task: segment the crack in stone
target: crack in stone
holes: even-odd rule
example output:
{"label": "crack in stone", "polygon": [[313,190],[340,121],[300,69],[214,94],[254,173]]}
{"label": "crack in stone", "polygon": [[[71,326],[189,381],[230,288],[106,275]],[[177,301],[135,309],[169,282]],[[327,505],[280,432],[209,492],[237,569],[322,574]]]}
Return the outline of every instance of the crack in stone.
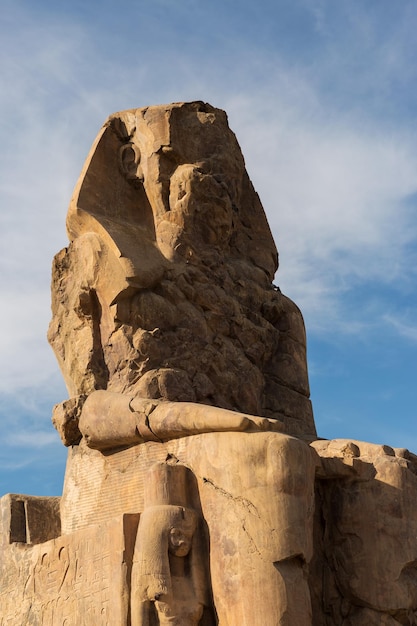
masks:
{"label": "crack in stone", "polygon": [[244,521],[242,524],[242,528],[246,535],[248,539],[250,544],[253,548],[253,552],[256,552],[260,558],[261,557],[264,560],[263,556],[261,552],[257,546],[253,538],[249,532],[246,528]]}
{"label": "crack in stone", "polygon": [[242,505],[250,514],[255,515],[259,520],[261,517],[255,505],[247,499],[241,496],[234,496],[229,492],[214,483],[211,479],[203,477],[203,483],[208,484],[225,497],[232,500],[237,503]]}

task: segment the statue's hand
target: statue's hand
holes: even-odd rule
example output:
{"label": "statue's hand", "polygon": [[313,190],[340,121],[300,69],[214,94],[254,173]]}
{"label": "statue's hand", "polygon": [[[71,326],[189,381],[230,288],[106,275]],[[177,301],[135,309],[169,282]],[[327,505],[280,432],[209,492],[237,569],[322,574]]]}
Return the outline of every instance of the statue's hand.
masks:
{"label": "statue's hand", "polygon": [[53,407],[52,420],[54,426],[58,432],[65,446],[69,446],[78,444],[82,438],[82,434],[79,429],[79,421],[83,405],[87,397],[86,395],[79,395],[57,404]]}
{"label": "statue's hand", "polygon": [[262,417],[245,415],[248,421],[248,426],[246,430],[251,431],[264,431],[281,432],[281,433],[285,432],[285,427],[284,423],[276,419]]}
{"label": "statue's hand", "polygon": [[211,432],[237,431],[260,430],[259,424],[252,420],[262,419],[229,410],[207,405],[188,402],[160,402],[148,417],[148,425],[152,432],[162,440],[167,440],[187,436]]}

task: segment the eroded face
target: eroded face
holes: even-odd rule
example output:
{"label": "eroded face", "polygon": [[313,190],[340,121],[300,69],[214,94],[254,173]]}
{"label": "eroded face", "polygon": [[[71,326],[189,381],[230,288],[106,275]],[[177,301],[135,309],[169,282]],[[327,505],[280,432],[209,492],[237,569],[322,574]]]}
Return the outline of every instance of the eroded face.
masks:
{"label": "eroded face", "polygon": [[234,228],[234,215],[240,200],[241,182],[245,172],[244,161],[233,133],[227,128],[223,112],[210,108],[206,112],[194,107],[182,107],[168,112],[163,109],[138,113],[130,148],[122,148],[123,162],[130,180],[134,176],[142,182],[154,214],[157,244],[168,259],[177,254],[184,258],[197,253],[201,247],[209,246],[222,248],[227,245]]}
{"label": "eroded face", "polygon": [[197,526],[197,517],[194,511],[190,509],[185,509],[181,508],[180,511],[176,511],[173,518],[172,517],[168,533],[168,548],[170,553],[175,556],[182,557],[187,556],[191,549],[193,537]]}
{"label": "eroded face", "polygon": [[[215,176],[204,172],[204,168],[191,165],[181,165],[175,171],[170,180],[169,211],[161,222],[157,231],[162,238],[171,235],[171,243],[177,251],[187,254],[187,247],[198,245],[218,246],[223,247],[228,243],[233,229],[233,212],[231,196],[225,184],[218,181]],[[170,226],[171,233],[166,233]]]}
{"label": "eroded face", "polygon": [[192,539],[194,531],[194,528],[188,527],[172,527],[169,532],[169,552],[175,556],[180,557],[185,557],[190,552],[192,543]]}

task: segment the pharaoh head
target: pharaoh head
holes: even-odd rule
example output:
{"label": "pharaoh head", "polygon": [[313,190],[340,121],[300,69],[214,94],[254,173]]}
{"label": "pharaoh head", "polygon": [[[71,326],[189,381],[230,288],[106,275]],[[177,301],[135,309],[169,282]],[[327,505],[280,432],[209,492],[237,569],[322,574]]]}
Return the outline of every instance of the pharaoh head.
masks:
{"label": "pharaoh head", "polygon": [[[98,135],[75,191],[68,214],[67,225],[70,240],[92,231],[107,238],[125,265],[131,265],[125,277],[131,285],[146,286],[155,281],[168,260],[183,260],[194,263],[213,255],[228,256],[251,261],[272,280],[277,266],[277,252],[262,207],[246,173],[243,157],[235,137],[229,128],[225,112],[200,102],[128,110],[111,116]],[[145,270],[151,262],[154,266],[150,276]]]}

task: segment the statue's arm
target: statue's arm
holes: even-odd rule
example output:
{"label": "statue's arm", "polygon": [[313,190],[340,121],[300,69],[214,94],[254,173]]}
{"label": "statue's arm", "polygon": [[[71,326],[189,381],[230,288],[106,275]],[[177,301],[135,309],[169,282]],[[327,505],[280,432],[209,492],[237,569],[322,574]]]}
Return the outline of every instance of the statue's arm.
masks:
{"label": "statue's arm", "polygon": [[276,420],[252,416],[229,410],[201,404],[184,402],[161,402],[139,398],[131,398],[122,394],[101,390],[91,393],[84,404],[79,422],[79,429],[89,447],[103,450],[120,446],[136,444],[146,441],[163,441],[208,432],[260,430],[271,430],[282,431],[282,424]]}

